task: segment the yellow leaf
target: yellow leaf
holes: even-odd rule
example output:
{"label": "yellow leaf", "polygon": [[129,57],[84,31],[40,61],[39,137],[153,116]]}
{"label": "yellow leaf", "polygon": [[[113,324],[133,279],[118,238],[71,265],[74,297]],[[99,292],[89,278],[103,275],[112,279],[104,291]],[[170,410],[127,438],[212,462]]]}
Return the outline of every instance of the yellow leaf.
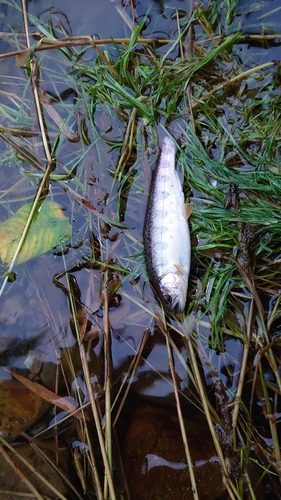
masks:
{"label": "yellow leaf", "polygon": [[[22,263],[46,252],[60,244],[63,238],[69,237],[71,233],[71,226],[68,219],[64,214],[60,206],[56,203],[48,201],[44,201],[35,214],[29,230],[19,254],[16,263]],[[32,207],[31,203],[23,206],[10,218],[0,225],[0,258],[4,264],[10,264],[20,239],[30,212]]]}

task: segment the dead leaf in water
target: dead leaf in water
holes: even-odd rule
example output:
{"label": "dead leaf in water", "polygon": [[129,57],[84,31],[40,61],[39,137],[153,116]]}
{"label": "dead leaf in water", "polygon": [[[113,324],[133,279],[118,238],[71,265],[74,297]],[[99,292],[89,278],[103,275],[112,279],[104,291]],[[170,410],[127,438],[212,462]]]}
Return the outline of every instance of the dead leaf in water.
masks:
{"label": "dead leaf in water", "polygon": [[[47,252],[61,243],[62,238],[69,236],[71,233],[71,226],[68,219],[64,214],[59,204],[53,202],[44,201],[37,213],[35,215],[26,238],[17,259],[17,264],[22,263]],[[19,242],[27,220],[32,207],[31,202],[21,207],[15,214],[0,225],[0,258],[4,264],[9,265],[13,258],[14,254]]]}
{"label": "dead leaf in water", "polygon": [[34,47],[30,47],[23,50],[16,55],[16,60],[15,58],[16,63],[16,67],[23,67],[27,65],[30,61]]}

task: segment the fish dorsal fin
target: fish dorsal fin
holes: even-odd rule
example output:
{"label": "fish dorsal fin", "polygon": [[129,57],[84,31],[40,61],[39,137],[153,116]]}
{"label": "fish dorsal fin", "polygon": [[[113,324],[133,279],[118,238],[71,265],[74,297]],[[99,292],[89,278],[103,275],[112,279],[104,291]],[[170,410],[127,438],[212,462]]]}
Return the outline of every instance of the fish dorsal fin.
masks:
{"label": "fish dorsal fin", "polygon": [[190,203],[184,203],[183,206],[183,211],[185,219],[188,220],[192,212],[193,208],[193,203],[189,202]]}
{"label": "fish dorsal fin", "polygon": [[184,268],[182,266],[175,264],[174,264],[178,272],[183,276],[184,274]]}

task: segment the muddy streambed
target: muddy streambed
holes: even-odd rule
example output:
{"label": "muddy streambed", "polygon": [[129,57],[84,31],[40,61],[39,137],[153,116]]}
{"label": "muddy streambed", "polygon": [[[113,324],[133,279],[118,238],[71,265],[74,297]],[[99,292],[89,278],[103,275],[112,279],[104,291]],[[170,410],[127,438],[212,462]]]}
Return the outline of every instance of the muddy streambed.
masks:
{"label": "muddy streambed", "polygon": [[[8,499],[22,494],[29,498],[79,498],[174,499],[281,498],[280,479],[280,261],[281,250],[280,103],[280,0],[249,2],[136,1],[86,0],[75,2],[27,1],[26,10],[16,2],[0,0],[1,59],[0,104],[0,222],[12,221],[0,226],[1,286],[0,296],[0,404],[1,498]],[[177,162],[183,166],[185,194],[195,206],[190,221],[193,251],[188,299],[184,317],[166,316],[151,289],[145,266],[142,231],[151,176],[165,134],[171,134],[178,143]],[[6,242],[8,237],[12,254],[22,225],[8,233],[21,207],[32,202],[40,189],[41,206],[61,207],[55,216],[25,238],[26,258],[12,266]],[[68,228],[55,245],[46,243],[61,221]],[[31,49],[21,53],[27,46],[26,29]]]}

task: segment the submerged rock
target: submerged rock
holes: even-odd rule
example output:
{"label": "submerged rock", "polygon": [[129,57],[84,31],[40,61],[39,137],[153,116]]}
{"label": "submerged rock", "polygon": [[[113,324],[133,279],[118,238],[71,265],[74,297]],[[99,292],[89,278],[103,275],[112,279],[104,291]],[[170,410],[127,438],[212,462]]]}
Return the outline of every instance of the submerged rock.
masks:
{"label": "submerged rock", "polygon": [[[173,412],[168,412],[163,409],[146,406],[134,414],[129,425],[125,439],[124,454],[124,465],[126,478],[129,486],[132,500],[188,500],[194,498],[191,485],[188,467],[180,430],[177,420],[177,415]],[[201,423],[186,421],[186,432],[194,469],[198,492],[200,500],[213,500],[221,496],[224,491],[220,466],[211,437],[203,419]]]}
{"label": "submerged rock", "polygon": [[39,396],[29,390],[22,384],[16,380],[4,380],[0,382],[0,428],[1,436],[8,441],[12,441],[17,438],[21,431],[25,431],[42,417],[51,407],[51,405]]}
{"label": "submerged rock", "polygon": [[[55,461],[55,452],[50,452],[47,448],[48,444],[45,441],[43,449],[44,453],[50,461],[48,464],[33,447],[28,444],[22,444],[14,449],[16,453],[6,450],[7,457],[0,456],[0,494],[1,500],[12,500],[23,497],[28,499],[35,498],[43,498],[51,500],[57,500],[61,494],[61,498],[65,498],[69,493],[69,489],[59,473]],[[58,451],[59,466],[66,470],[70,465],[70,457],[67,449]],[[28,464],[35,469],[36,474],[31,471],[22,461],[27,461]],[[15,466],[14,471],[11,466],[6,458],[12,461]],[[54,442],[50,442],[50,446],[55,450]],[[40,448],[40,443],[37,441],[37,447]],[[32,491],[28,485],[28,483],[34,490]],[[68,495],[67,498],[73,498]],[[35,489],[36,495],[34,493]]]}

